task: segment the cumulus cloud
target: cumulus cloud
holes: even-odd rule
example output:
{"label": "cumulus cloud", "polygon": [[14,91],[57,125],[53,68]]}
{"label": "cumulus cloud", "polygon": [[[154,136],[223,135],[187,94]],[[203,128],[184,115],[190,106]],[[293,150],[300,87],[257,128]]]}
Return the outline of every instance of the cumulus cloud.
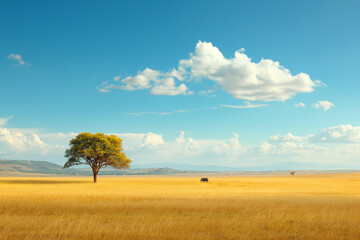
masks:
{"label": "cumulus cloud", "polygon": [[323,154],[329,153],[329,149],[323,146],[304,142],[283,141],[279,142],[267,142],[267,141],[252,147],[253,152],[253,156],[257,155],[256,153],[262,154],[263,158],[265,156],[275,158],[280,158],[287,157],[286,161],[294,161],[294,160],[303,162],[304,161],[311,161],[318,162],[323,160],[323,156],[320,158],[319,154],[325,155]]}
{"label": "cumulus cloud", "polygon": [[13,115],[10,116],[6,118],[0,118],[0,126],[7,124],[8,121],[13,118]]}
{"label": "cumulus cloud", "polygon": [[295,103],[295,106],[299,108],[303,108],[306,107],[306,104],[301,102],[297,103]]}
{"label": "cumulus cloud", "polygon": [[[141,141],[134,145],[134,147],[128,150],[129,155],[140,162],[144,159],[154,162],[173,162],[193,164],[238,165],[245,165],[268,164],[276,162],[289,162],[293,161],[306,162],[330,163],[337,164],[340,159],[343,162],[347,161],[351,162],[360,157],[360,149],[358,144],[344,144],[338,141],[338,144],[329,146],[327,142],[316,142],[312,139],[315,135],[301,137],[290,134],[283,136],[279,135],[272,137],[267,141],[261,143],[248,146],[244,146],[240,143],[238,134],[234,133],[233,137],[226,139],[198,139],[186,136],[185,132],[180,132],[180,135],[173,141],[161,141],[161,144],[150,146],[141,145]],[[130,141],[124,137],[124,141]]]}
{"label": "cumulus cloud", "polygon": [[136,148],[128,152],[130,157],[131,156],[135,159],[148,159],[154,162],[175,162],[193,164],[223,164],[230,160],[236,159],[241,154],[242,148],[237,134],[234,134],[230,139],[197,139],[185,136],[185,132],[182,131],[175,141],[168,141],[158,145],[149,147]]}
{"label": "cumulus cloud", "polygon": [[24,62],[21,55],[17,54],[10,54],[8,57],[8,59],[11,59],[15,61],[20,65],[23,65],[28,64]]}
{"label": "cumulus cloud", "polygon": [[306,136],[294,136],[293,134],[289,133],[285,135],[281,135],[271,136],[269,139],[270,142],[302,142],[325,143],[360,143],[360,127],[356,127],[349,124],[345,125],[335,126],[323,129],[319,132],[314,134],[310,134]]}
{"label": "cumulus cloud", "polygon": [[[201,139],[190,136],[182,130],[174,140],[165,140],[162,134],[150,132],[146,133],[112,133],[123,139],[123,144],[126,154],[137,164],[172,162],[199,165],[219,165],[238,166],[270,164],[278,162],[301,162],[343,164],[348,163],[355,164],[360,157],[360,128],[348,124],[323,129],[316,133],[303,136],[297,136],[291,133],[280,135],[271,136],[268,140],[250,145],[242,145],[239,134],[235,133],[227,138],[219,139]],[[71,138],[75,137],[78,133],[39,133],[29,130],[0,128],[0,159],[40,159],[53,161],[55,159],[58,163],[63,164],[65,160],[63,156]]]}
{"label": "cumulus cloud", "polygon": [[175,79],[182,81],[182,75],[178,71],[174,70],[170,72],[166,73],[162,73],[159,71],[148,68],[140,72],[136,75],[127,77],[122,79],[118,76],[114,77],[114,81],[120,81],[121,84],[109,84],[108,82],[104,82],[101,86],[97,87],[97,90],[104,92],[108,92],[112,89],[118,89],[131,91],[145,89],[150,89],[150,94],[157,95],[172,95],[170,96],[179,95],[189,95],[193,93],[188,90],[187,86],[183,83],[177,85]]}
{"label": "cumulus cloud", "polygon": [[243,49],[235,52],[235,56],[229,59],[225,58],[218,48],[209,43],[200,41],[196,46],[194,54],[191,54],[190,59],[180,61],[180,65],[186,68],[190,68],[192,77],[205,78],[212,80],[219,85],[226,91],[236,98],[252,101],[284,101],[299,93],[303,93],[312,92],[317,84],[310,79],[309,75],[302,73],[296,75],[292,75],[289,70],[280,65],[278,62],[268,59],[261,59],[259,63],[254,62],[245,54]]}
{"label": "cumulus cloud", "polygon": [[[203,42],[199,41],[195,48],[195,52],[190,54],[190,58],[181,60],[180,59],[178,68],[168,72],[163,72],[147,68],[135,76],[130,76],[122,79],[115,77],[121,84],[107,84],[97,88],[99,91],[106,92],[112,89],[132,90],[145,89],[151,89],[150,93],[158,95],[168,95],[191,94],[184,82],[177,86],[175,81],[188,81],[206,79],[211,80],[235,98],[250,101],[262,101],[266,102],[275,101],[284,101],[299,93],[308,93],[314,91],[314,87],[326,85],[318,80],[313,81],[307,73],[301,73],[294,75],[287,69],[278,62],[270,59],[261,59],[258,63],[254,62],[244,53],[244,49],[237,50],[233,58],[225,58],[219,49],[210,42]],[[202,91],[199,93],[205,95],[207,91]]]}
{"label": "cumulus cloud", "polygon": [[[48,145],[55,146],[65,149],[69,144],[70,139],[76,137],[77,133],[71,132],[67,133],[63,133],[60,132],[56,133],[37,133],[37,134],[41,139],[43,141],[47,143]],[[20,131],[23,132],[22,128]]]}
{"label": "cumulus cloud", "polygon": [[172,95],[170,96],[179,95],[184,95],[188,94],[189,95],[193,93],[189,91],[188,90],[188,89],[184,83],[183,83],[178,86],[175,85],[175,81],[174,78],[165,78],[167,79],[162,79],[158,82],[160,83],[156,85],[151,89],[150,93],[154,95]]}
{"label": "cumulus cloud", "polygon": [[37,134],[26,134],[9,129],[5,128],[0,128],[0,150],[4,155],[4,153],[9,154],[17,153],[21,154],[38,153],[42,155],[46,154],[49,149],[49,145],[45,144],[40,138]]}
{"label": "cumulus cloud", "polygon": [[157,134],[150,132],[149,132],[145,134],[141,133],[116,133],[114,134],[120,137],[120,138],[124,140],[123,143],[124,149],[129,150],[131,150],[139,148],[155,146],[159,145],[164,144],[163,136],[161,134]]}
{"label": "cumulus cloud", "polygon": [[325,111],[329,110],[331,107],[335,107],[336,106],[332,103],[326,100],[322,100],[324,101],[318,101],[317,103],[313,104],[313,107],[318,109],[321,108]]}
{"label": "cumulus cloud", "polygon": [[281,135],[271,136],[269,140],[273,142],[298,142],[305,141],[309,138],[307,136],[303,137],[295,136],[293,134],[289,133],[285,135]]}
{"label": "cumulus cloud", "polygon": [[241,148],[238,134],[234,134],[232,138],[223,140],[207,139],[195,139],[190,137],[186,137],[184,131],[181,131],[178,137],[173,141],[165,142],[162,135],[153,133],[141,134],[128,133],[124,134],[116,134],[124,140],[124,148],[128,150],[130,155],[138,155],[153,159],[157,157],[163,160],[168,159],[168,160],[175,159],[179,160],[187,156],[201,156],[205,154],[212,155],[232,155]]}
{"label": "cumulus cloud", "polygon": [[349,124],[345,125],[341,125],[328,128],[322,130],[317,134],[310,136],[309,140],[313,142],[317,142],[338,143],[359,143],[360,141],[360,127],[355,127]]}

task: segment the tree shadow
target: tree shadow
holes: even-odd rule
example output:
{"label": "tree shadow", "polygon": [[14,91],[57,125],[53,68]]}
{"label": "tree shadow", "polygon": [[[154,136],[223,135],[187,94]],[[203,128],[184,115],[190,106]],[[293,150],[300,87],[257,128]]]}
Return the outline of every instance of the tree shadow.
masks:
{"label": "tree shadow", "polygon": [[91,181],[74,181],[54,180],[0,180],[0,184],[51,184],[49,185],[58,184],[78,184],[91,183]]}

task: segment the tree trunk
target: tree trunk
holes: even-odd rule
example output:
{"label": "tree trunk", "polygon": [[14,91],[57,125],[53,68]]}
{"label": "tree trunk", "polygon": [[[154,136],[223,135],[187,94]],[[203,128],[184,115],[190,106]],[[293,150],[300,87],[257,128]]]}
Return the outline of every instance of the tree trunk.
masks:
{"label": "tree trunk", "polygon": [[98,182],[97,181],[97,174],[95,172],[93,176],[94,178],[94,183]]}
{"label": "tree trunk", "polygon": [[93,169],[93,175],[94,183],[98,182],[97,181],[97,176],[98,172],[97,171]]}

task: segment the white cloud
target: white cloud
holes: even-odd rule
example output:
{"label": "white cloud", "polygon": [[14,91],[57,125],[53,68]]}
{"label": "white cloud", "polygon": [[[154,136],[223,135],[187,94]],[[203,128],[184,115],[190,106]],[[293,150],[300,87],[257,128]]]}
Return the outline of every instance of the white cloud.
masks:
{"label": "white cloud", "polygon": [[[285,156],[285,161],[293,161],[306,162],[310,161],[317,162],[321,162],[324,160],[324,156],[331,152],[331,150],[336,150],[334,149],[330,150],[326,147],[319,145],[312,144],[305,142],[295,142],[291,141],[287,142],[285,141],[283,142],[264,142],[258,145],[253,146],[253,156],[257,156],[257,153],[262,154],[263,157],[270,157],[274,159],[278,158],[279,159],[284,159]],[[321,154],[321,156],[318,155]]]}
{"label": "white cloud", "polygon": [[294,136],[293,134],[289,133],[285,135],[281,135],[271,136],[269,139],[270,142],[302,142],[325,143],[360,143],[360,127],[355,127],[349,124],[345,125],[335,126],[323,129],[319,132],[314,134],[310,134],[306,136]]}
{"label": "white cloud", "polygon": [[165,161],[195,163],[210,163],[215,161],[219,161],[219,157],[227,159],[232,159],[238,156],[241,152],[242,148],[236,133],[232,138],[226,139],[196,139],[189,137],[185,137],[185,133],[182,131],[175,141],[164,142],[150,149],[144,148],[137,148],[129,152],[134,158],[141,159],[148,158],[155,162],[163,162]]}
{"label": "white cloud", "polygon": [[21,55],[17,54],[10,54],[8,57],[8,58],[13,60],[17,62],[18,64],[23,65],[28,64],[24,62]]}
{"label": "white cloud", "polygon": [[301,102],[297,103],[295,103],[295,106],[299,108],[303,108],[306,107],[306,104]]}
{"label": "white cloud", "polygon": [[114,81],[120,81],[122,84],[109,84],[108,82],[104,82],[102,85],[97,87],[97,90],[104,92],[109,92],[109,90],[114,89],[128,90],[129,91],[145,89],[151,89],[149,94],[158,95],[172,95],[170,96],[179,95],[189,95],[193,93],[188,90],[187,86],[183,83],[176,85],[175,78],[182,80],[181,74],[176,70],[166,73],[162,73],[159,71],[147,68],[139,73],[135,76],[130,76],[122,79],[118,76],[114,77]]}
{"label": "white cloud", "polygon": [[141,133],[126,133],[114,134],[116,135],[123,139],[123,145],[125,150],[129,150],[146,147],[153,146],[164,144],[163,136],[158,134],[155,134],[151,132],[145,134]]}
{"label": "white cloud", "polygon": [[[59,146],[68,146],[69,144],[70,139],[76,137],[77,133],[72,132],[66,133],[60,133],[62,132],[54,133],[39,133],[38,131],[37,135],[45,142],[50,145],[54,146],[58,145]],[[20,131],[24,133],[24,131],[22,130],[18,130]]]}
{"label": "white cloud", "polygon": [[151,90],[150,93],[154,95],[172,95],[170,96],[179,95],[190,95],[193,93],[190,91],[188,91],[188,89],[184,83],[182,83],[178,86],[176,88],[174,78],[165,78],[167,79],[163,79],[159,80],[159,84],[155,85]]}
{"label": "white cloud", "polygon": [[324,83],[319,80],[316,80],[314,81],[317,86],[326,87],[327,87],[327,84]]}
{"label": "white cloud", "polygon": [[[235,52],[234,58],[225,58],[218,48],[213,46],[211,42],[203,42],[199,41],[196,46],[195,52],[191,54],[189,59],[180,60],[178,68],[167,72],[162,72],[147,68],[135,76],[131,76],[121,79],[118,76],[114,77],[115,82],[120,80],[121,84],[108,84],[97,88],[99,91],[106,92],[110,89],[135,90],[142,89],[151,89],[150,93],[158,95],[168,95],[191,94],[184,82],[177,87],[175,80],[182,81],[186,81],[206,79],[212,80],[235,98],[251,101],[284,101],[299,93],[308,93],[313,91],[316,86],[325,86],[325,84],[318,80],[312,81],[307,73],[301,73],[292,75],[289,70],[280,65],[278,62],[268,59],[262,59],[257,63],[253,62],[244,52],[244,48]],[[200,94],[205,94],[205,91],[201,91]]]}
{"label": "white cloud", "polygon": [[185,113],[194,111],[205,110],[216,110],[220,107],[202,107],[202,108],[184,109],[170,111],[158,112],[149,112],[145,111],[141,112],[123,113],[125,114],[137,116],[150,115],[172,115],[178,113]]}
{"label": "white cloud", "polygon": [[[281,162],[307,162],[339,165],[344,164],[357,164],[360,157],[360,127],[355,127],[351,125],[340,125],[321,130],[317,133],[304,136],[296,136],[291,133],[273,136],[266,141],[250,145],[243,145],[239,139],[239,135],[235,133],[228,138],[220,139],[201,139],[194,137],[189,137],[182,130],[176,139],[166,141],[161,133],[113,133],[123,139],[123,144],[126,154],[137,164],[170,162],[200,165],[225,165],[232,166],[263,165]],[[0,159],[27,159],[55,161],[60,164],[65,163],[64,153],[71,138],[75,137],[78,133],[39,133],[34,130],[28,130],[0,128]]]}
{"label": "white cloud", "polygon": [[360,127],[353,127],[352,125],[348,124],[346,125],[341,125],[328,128],[321,130],[318,134],[312,135],[309,139],[309,141],[316,142],[338,143],[360,143]]}
{"label": "white cloud", "polygon": [[207,97],[216,97],[215,90],[209,90],[203,91],[205,90],[201,91],[200,90],[199,95],[201,95]]}
{"label": "white cloud", "polygon": [[265,104],[253,104],[249,102],[245,102],[245,105],[228,105],[220,104],[221,107],[232,108],[244,109],[249,108],[259,108],[268,106]]}
{"label": "white cloud", "polygon": [[324,101],[318,101],[317,103],[313,104],[313,107],[319,109],[317,108],[321,108],[325,111],[329,110],[331,107],[335,107],[336,106],[332,103],[326,100],[322,100]]}
{"label": "white cloud", "polygon": [[259,151],[260,152],[264,154],[268,154],[272,151],[273,147],[270,143],[266,142],[262,142],[264,143],[259,144],[257,147]]}
{"label": "white cloud", "polygon": [[13,115],[10,116],[6,118],[0,118],[0,126],[7,124],[8,121],[13,118]]}
{"label": "white cloud", "polygon": [[312,92],[317,84],[310,79],[309,75],[302,73],[295,75],[291,75],[290,71],[282,66],[278,62],[268,59],[261,59],[259,63],[252,62],[250,58],[245,54],[243,49],[235,52],[234,58],[227,59],[222,54],[219,49],[215,47],[210,43],[199,41],[195,49],[195,53],[190,55],[190,59],[180,61],[180,65],[185,68],[190,68],[192,77],[205,78],[212,80],[236,98],[252,101],[285,101],[297,93],[308,92]]}
{"label": "white cloud", "polygon": [[273,142],[300,142],[305,141],[309,138],[308,137],[304,137],[294,136],[293,134],[289,133],[285,135],[281,135],[271,136],[269,140]]}
{"label": "white cloud", "polygon": [[108,81],[104,81],[101,85],[96,87],[96,91],[97,90],[101,92],[106,93],[111,92],[107,89],[109,89],[109,83]]}
{"label": "white cloud", "polygon": [[177,113],[185,113],[191,111],[196,110],[198,109],[190,109],[188,110],[177,110],[165,112],[145,112],[129,113],[124,113],[126,114],[138,116],[149,115],[171,115]]}
{"label": "white cloud", "polygon": [[40,138],[37,134],[25,134],[10,129],[4,128],[0,128],[0,151],[4,153],[9,154],[17,153],[22,154],[37,153],[42,155],[46,154],[49,149],[49,145],[45,144]]}

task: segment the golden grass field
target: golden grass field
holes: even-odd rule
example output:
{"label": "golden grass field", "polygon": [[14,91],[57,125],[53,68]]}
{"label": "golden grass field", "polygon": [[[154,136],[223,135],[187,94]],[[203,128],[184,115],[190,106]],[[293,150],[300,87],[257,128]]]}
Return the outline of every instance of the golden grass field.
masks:
{"label": "golden grass field", "polygon": [[0,240],[31,239],[100,239],[153,240],[170,239],[183,240],[199,239],[203,240],[218,239],[307,239],[360,239],[360,174],[330,174],[324,175],[210,177],[210,183],[199,183],[199,177],[100,177],[97,184],[92,184],[92,177],[50,177],[28,178],[12,177],[0,178]]}

